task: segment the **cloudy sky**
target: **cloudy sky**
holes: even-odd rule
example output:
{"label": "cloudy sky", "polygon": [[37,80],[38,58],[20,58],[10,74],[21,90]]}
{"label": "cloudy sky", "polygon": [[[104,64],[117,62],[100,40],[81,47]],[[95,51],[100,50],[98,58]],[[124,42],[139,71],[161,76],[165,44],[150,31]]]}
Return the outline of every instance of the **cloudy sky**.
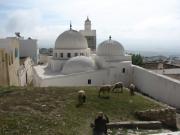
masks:
{"label": "cloudy sky", "polygon": [[69,28],[70,19],[74,29],[78,30],[83,29],[84,25],[84,21],[88,15],[92,23],[92,28],[97,30],[97,42],[99,43],[108,38],[110,34],[113,39],[117,40],[123,44],[126,50],[172,51],[179,52],[180,54],[180,0],[0,0],[0,37],[14,36],[14,32],[21,32],[21,36],[28,37],[37,38],[40,47],[54,47],[54,42],[58,35]]}

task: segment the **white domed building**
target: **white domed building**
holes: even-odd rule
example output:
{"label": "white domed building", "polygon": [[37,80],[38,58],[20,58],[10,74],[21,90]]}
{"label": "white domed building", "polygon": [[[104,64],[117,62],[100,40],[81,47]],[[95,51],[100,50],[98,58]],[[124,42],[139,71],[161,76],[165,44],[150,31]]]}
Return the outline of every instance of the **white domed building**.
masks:
{"label": "white domed building", "polygon": [[85,56],[89,57],[90,55],[90,49],[88,47],[87,41],[82,34],[77,31],[73,30],[70,27],[70,30],[66,31],[59,35],[55,42],[55,45],[53,53],[53,57],[49,62],[49,67],[50,67],[52,71],[61,71],[65,62],[69,59],[76,56]]}
{"label": "white domed building", "polygon": [[34,67],[34,85],[37,86],[86,86],[88,85],[97,86],[105,84],[112,84],[120,81],[124,82],[125,85],[129,85],[130,81],[131,63],[131,57],[126,55],[124,49],[123,45],[117,41],[111,39],[111,37],[98,45],[97,49],[96,54],[91,54],[90,48],[88,48],[88,44],[86,39],[79,31],[73,30],[70,25],[70,29],[64,32],[58,36],[55,42],[55,46],[53,52],[53,56],[49,58],[47,65],[39,65]]}
{"label": "white domed building", "polygon": [[99,44],[97,51],[97,56],[100,57],[100,58],[105,60],[107,64],[106,63],[107,67],[115,65],[117,66],[124,61],[131,61],[131,56],[127,55],[125,55],[125,51],[123,45],[117,41],[111,39],[111,35],[108,40],[106,40]]}
{"label": "white domed building", "polygon": [[[94,44],[96,40],[96,35],[95,31],[91,31],[91,23],[86,21],[85,26],[85,31],[76,31],[71,28],[58,36],[56,40],[53,52],[53,56],[49,57],[47,65],[38,65],[33,67],[34,71],[33,76],[33,82],[34,86],[40,87],[57,86],[99,86],[107,84],[111,85],[118,82],[123,82],[125,86],[129,86],[131,82],[141,91],[154,98],[165,103],[173,106],[180,109],[180,99],[178,95],[180,94],[180,82],[168,77],[143,68],[138,66],[132,65],[131,56],[126,55],[124,47],[120,42],[114,40],[110,37],[106,40],[101,43],[96,47]],[[94,54],[94,48],[98,48],[97,49]],[[93,50],[93,54],[88,46]]]}

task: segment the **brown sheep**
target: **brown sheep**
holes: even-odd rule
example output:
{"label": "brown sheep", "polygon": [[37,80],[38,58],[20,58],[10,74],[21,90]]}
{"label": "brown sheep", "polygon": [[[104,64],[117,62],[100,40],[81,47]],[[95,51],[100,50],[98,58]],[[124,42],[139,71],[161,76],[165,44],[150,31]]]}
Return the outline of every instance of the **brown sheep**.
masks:
{"label": "brown sheep", "polygon": [[[123,82],[118,82],[114,84],[112,90],[112,92],[115,92],[115,89],[119,89],[120,87],[121,91],[119,92],[123,93]],[[118,91],[117,90],[117,92],[118,92]]]}
{"label": "brown sheep", "polygon": [[79,90],[78,93],[78,104],[81,105],[86,102],[86,94],[84,90]]}
{"label": "brown sheep", "polygon": [[135,85],[131,83],[129,87],[131,97],[132,96],[134,96],[135,86]]}
{"label": "brown sheep", "polygon": [[107,93],[109,94],[111,90],[111,87],[113,86],[109,85],[104,85],[100,87],[99,92],[99,98],[102,92],[104,94]]}

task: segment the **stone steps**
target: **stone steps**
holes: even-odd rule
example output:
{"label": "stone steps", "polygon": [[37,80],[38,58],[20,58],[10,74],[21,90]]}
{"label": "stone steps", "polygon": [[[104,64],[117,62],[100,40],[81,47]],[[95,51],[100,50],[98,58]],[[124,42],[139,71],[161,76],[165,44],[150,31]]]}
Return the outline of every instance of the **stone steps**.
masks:
{"label": "stone steps", "polygon": [[126,122],[118,122],[112,123],[112,122],[107,124],[107,128],[111,128],[109,129],[116,128],[120,128],[135,129],[158,129],[162,128],[162,123],[159,121],[128,121]]}

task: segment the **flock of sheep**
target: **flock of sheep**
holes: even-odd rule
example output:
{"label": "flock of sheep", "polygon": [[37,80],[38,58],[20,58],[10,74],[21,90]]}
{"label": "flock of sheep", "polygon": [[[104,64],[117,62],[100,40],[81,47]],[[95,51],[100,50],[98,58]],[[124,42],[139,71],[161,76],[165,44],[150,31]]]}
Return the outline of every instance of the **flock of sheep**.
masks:
{"label": "flock of sheep", "polygon": [[[118,93],[119,96],[119,93],[123,93],[123,88],[124,86],[122,82],[118,82],[113,85],[104,85],[100,87],[98,92],[98,96],[101,97],[102,93],[104,96],[104,94],[108,94],[108,96],[110,92],[113,92]],[[79,106],[86,102],[86,94],[84,90],[79,90],[78,93],[78,105],[76,106]],[[135,85],[134,84],[130,84],[129,87],[129,91],[131,96],[135,95],[134,94],[135,89]]]}

